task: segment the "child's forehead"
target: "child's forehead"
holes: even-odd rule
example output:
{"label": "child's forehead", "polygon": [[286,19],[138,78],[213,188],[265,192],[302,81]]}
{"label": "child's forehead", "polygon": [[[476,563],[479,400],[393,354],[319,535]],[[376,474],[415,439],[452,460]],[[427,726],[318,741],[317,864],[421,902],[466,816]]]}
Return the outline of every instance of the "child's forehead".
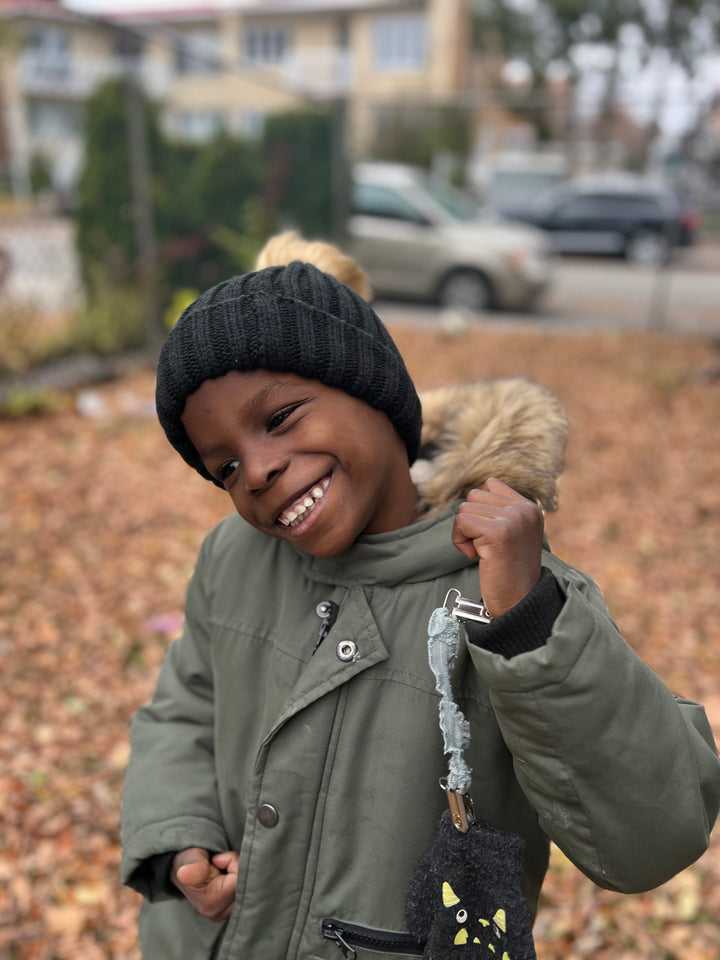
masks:
{"label": "child's forehead", "polygon": [[302,376],[292,371],[277,371],[260,368],[251,370],[232,370],[215,380],[206,380],[203,385],[210,383],[226,384],[239,391],[267,394],[302,387],[308,388],[312,386],[321,388],[325,386],[318,380]]}
{"label": "child's forehead", "polygon": [[271,371],[263,369],[253,370],[232,370],[218,378],[211,378],[204,381],[195,393],[201,402],[220,403],[230,402],[250,412],[263,407],[269,403],[281,403],[287,400],[332,389],[319,381],[304,377],[291,371]]}

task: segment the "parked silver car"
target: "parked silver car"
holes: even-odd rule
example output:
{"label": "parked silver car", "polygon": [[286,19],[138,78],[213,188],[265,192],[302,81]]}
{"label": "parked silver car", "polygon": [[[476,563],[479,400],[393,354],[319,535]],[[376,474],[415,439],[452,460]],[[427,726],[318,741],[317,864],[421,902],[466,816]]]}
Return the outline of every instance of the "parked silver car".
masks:
{"label": "parked silver car", "polygon": [[444,181],[415,168],[399,164],[361,163],[353,168],[352,199],[347,248],[369,274],[377,295],[438,302],[443,305],[479,311],[487,308],[510,309],[531,309],[550,282],[552,273],[552,246],[547,236],[538,229],[484,214],[474,199]]}

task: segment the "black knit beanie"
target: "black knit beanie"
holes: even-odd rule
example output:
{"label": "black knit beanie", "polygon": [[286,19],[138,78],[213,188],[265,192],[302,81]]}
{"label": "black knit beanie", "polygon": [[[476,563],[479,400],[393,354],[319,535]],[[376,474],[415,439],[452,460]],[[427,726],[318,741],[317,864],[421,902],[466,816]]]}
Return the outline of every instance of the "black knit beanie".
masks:
{"label": "black knit beanie", "polygon": [[393,339],[371,307],[352,289],[309,264],[296,261],[287,266],[273,267],[231,278],[206,291],[183,312],[161,350],[157,370],[156,403],[159,420],[169,440],[183,458],[203,476],[221,486],[205,468],[181,421],[186,399],[207,380],[218,378],[233,370],[244,371],[260,369],[293,373],[338,388],[386,413],[406,445],[410,463],[416,459],[421,429],[421,405],[415,388]]}

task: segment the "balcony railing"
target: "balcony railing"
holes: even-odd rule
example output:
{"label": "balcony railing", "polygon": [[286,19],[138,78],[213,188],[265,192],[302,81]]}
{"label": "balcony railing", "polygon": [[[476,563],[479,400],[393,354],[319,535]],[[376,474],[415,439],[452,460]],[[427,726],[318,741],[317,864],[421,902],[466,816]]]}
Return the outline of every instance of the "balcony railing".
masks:
{"label": "balcony railing", "polygon": [[350,51],[344,48],[327,46],[325,47],[306,47],[289,51],[283,63],[283,79],[289,90],[317,99],[333,99],[347,94],[353,81],[353,64]]}
{"label": "balcony railing", "polygon": [[[100,84],[111,77],[121,75],[125,69],[125,62],[122,57],[110,56],[105,58],[73,57],[66,55],[50,55],[33,51],[27,51],[20,56],[18,63],[18,80],[24,96],[42,96],[81,100],[87,99]],[[160,65],[140,60],[139,79],[146,93],[153,98],[159,98],[166,94],[171,82],[171,72]]]}

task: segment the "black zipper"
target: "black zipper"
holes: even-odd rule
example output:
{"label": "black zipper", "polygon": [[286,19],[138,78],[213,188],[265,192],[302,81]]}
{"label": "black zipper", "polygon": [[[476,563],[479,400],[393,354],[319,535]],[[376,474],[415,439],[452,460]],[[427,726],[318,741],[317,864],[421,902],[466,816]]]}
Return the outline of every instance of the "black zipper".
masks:
{"label": "black zipper", "polygon": [[341,951],[347,960],[356,960],[357,954],[353,946],[365,947],[370,950],[381,952],[419,956],[423,953],[425,944],[408,934],[397,933],[370,929],[345,922],[332,919],[323,919],[322,924],[322,931],[325,938],[333,940]]}

